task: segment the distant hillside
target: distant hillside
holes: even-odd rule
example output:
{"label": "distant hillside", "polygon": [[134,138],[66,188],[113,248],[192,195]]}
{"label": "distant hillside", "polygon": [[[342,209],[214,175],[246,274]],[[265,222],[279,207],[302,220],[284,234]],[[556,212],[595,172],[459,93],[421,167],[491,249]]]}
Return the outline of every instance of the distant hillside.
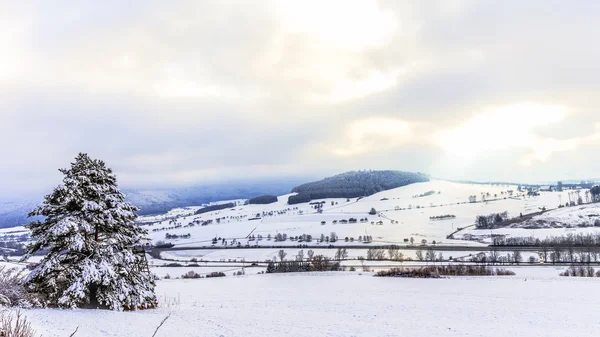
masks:
{"label": "distant hillside", "polygon": [[[138,215],[146,215],[166,213],[173,208],[206,204],[212,202],[237,199],[248,199],[260,195],[280,195],[288,193],[292,187],[306,180],[299,178],[279,178],[252,181],[224,183],[183,188],[135,189],[124,189],[123,191],[127,196],[128,201],[141,208]],[[21,200],[0,200],[0,228],[7,228],[25,224],[33,220],[27,218],[27,214],[43,200],[43,194],[38,197]]]}
{"label": "distant hillside", "polygon": [[248,199],[260,195],[280,195],[288,193],[289,189],[301,181],[298,177],[291,179],[266,180],[209,185],[185,188],[142,190],[124,190],[129,201],[141,208],[138,215],[145,215],[165,213],[173,208],[179,207],[199,205],[223,200]]}
{"label": "distant hillside", "polygon": [[38,217],[31,219],[26,218],[29,212],[30,212],[41,202],[42,198],[40,196],[39,200],[20,200],[0,201],[0,228],[11,227],[24,224],[34,220],[41,219]]}
{"label": "distant hillside", "polygon": [[298,195],[289,196],[288,203],[293,204],[307,202],[314,199],[331,198],[350,198],[368,196],[379,192],[419,182],[426,182],[430,180],[427,174],[387,170],[389,171],[355,171],[344,173],[317,181],[297,186],[291,190]]}

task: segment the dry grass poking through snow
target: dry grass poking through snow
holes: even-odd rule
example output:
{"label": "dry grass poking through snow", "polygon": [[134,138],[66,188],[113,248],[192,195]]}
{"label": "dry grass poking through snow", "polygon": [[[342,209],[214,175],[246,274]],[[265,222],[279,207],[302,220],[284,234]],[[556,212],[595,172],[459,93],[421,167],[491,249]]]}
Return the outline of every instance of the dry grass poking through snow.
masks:
{"label": "dry grass poking through snow", "polygon": [[31,327],[25,316],[19,311],[15,313],[9,311],[0,312],[0,337],[35,337],[35,331]]}

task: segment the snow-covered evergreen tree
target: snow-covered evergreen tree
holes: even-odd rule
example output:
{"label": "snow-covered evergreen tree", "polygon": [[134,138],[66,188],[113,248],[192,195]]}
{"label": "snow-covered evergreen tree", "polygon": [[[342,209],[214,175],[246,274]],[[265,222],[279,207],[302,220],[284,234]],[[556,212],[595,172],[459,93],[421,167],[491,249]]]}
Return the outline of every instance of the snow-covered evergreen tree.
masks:
{"label": "snow-covered evergreen tree", "polygon": [[154,307],[157,301],[154,291],[155,283],[152,275],[144,268],[145,262],[144,255],[134,254],[134,246],[142,244],[146,231],[134,223],[136,207],[125,201],[125,196],[118,188],[116,177],[103,161],[92,159],[86,154],[79,153],[70,169],[59,169],[63,176],[63,184],[55,188],[52,194],[47,195],[43,203],[30,213],[30,216],[45,216],[45,221],[35,221],[26,226],[31,230],[32,243],[27,249],[26,258],[39,251],[49,251],[27,278],[25,284],[30,291],[43,295],[49,305],[63,307],[102,307],[117,310]]}

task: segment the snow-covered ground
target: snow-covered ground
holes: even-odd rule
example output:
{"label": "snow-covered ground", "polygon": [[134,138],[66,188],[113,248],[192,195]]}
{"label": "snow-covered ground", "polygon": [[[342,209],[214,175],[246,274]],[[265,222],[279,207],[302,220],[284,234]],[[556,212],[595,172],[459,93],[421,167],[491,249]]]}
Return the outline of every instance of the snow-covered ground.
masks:
{"label": "snow-covered ground", "polygon": [[[465,234],[477,236],[495,234],[542,237],[559,235],[571,232],[597,232],[600,228],[548,228],[544,229],[504,228],[492,231],[466,228],[455,235],[456,240],[447,240],[447,236],[459,228],[467,227],[473,224],[476,216],[506,211],[513,217],[538,211],[542,208],[555,209],[561,201],[568,201],[568,192],[543,192],[538,197],[527,197],[517,191],[517,186],[503,185],[466,184],[434,180],[424,183],[418,183],[386,191],[361,199],[320,199],[314,201],[324,201],[321,215],[308,203],[287,205],[288,195],[280,196],[278,202],[267,205],[243,205],[244,200],[230,200],[218,202],[233,202],[236,207],[197,215],[193,213],[201,207],[195,206],[174,209],[163,215],[141,217],[140,222],[146,223],[150,238],[153,242],[162,241],[172,242],[179,247],[192,246],[211,246],[213,238],[225,238],[229,246],[234,238],[243,245],[277,246],[298,246],[298,241],[275,242],[266,238],[280,233],[289,236],[312,235],[314,244],[321,235],[330,236],[334,232],[340,240],[332,245],[345,245],[345,237],[354,238],[357,245],[360,236],[369,235],[374,243],[390,243],[402,245],[412,237],[417,244],[424,240],[450,245],[479,245],[475,242],[460,240]],[[571,221],[573,227],[585,221],[592,225],[600,211],[598,204],[560,209],[546,213],[533,219],[567,226]],[[430,217],[449,214],[456,216],[446,220],[431,220]],[[191,234],[189,238],[166,239],[167,232],[171,235],[182,235]],[[263,236],[262,240],[248,241],[248,235]],[[21,227],[1,230],[0,232],[19,231],[25,230]],[[469,196],[477,196],[478,203],[469,203]],[[340,223],[351,218],[359,219],[356,223]],[[413,197],[429,191],[436,193],[423,197]],[[367,214],[372,207],[376,210],[376,215]],[[213,220],[207,226],[200,226],[201,222]],[[484,194],[487,201],[481,202]],[[325,247],[331,243],[320,243]]]}
{"label": "snow-covered ground", "polygon": [[157,336],[330,336],[512,336],[595,336],[600,329],[595,309],[600,298],[597,278],[567,278],[557,276],[563,268],[541,267],[513,268],[518,276],[506,277],[466,277],[442,279],[375,278],[369,273],[354,272],[228,276],[224,278],[189,280],[159,280],[157,289],[162,304],[159,309],[134,312],[116,312],[97,310],[66,310],[48,309],[26,310],[25,313],[37,331],[47,337],[68,336],[79,326],[78,335],[91,337],[110,336],[151,336],[163,318],[170,315]]}
{"label": "snow-covered ground", "polygon": [[[425,239],[429,245],[435,240],[437,244],[462,246],[466,245],[479,246],[485,245],[474,241],[459,240],[468,236],[483,238],[492,234],[504,234],[512,236],[533,236],[542,238],[580,232],[595,233],[600,231],[599,227],[580,228],[575,226],[583,221],[593,223],[600,212],[600,204],[596,204],[556,209],[536,217],[532,220],[565,225],[571,224],[573,228],[544,228],[540,229],[518,228],[502,228],[494,230],[479,230],[469,227],[456,234],[454,241],[445,238],[457,229],[472,225],[477,215],[507,211],[511,217],[536,212],[542,208],[551,209],[556,208],[561,200],[568,200],[568,192],[544,192],[538,197],[527,197],[517,191],[517,186],[499,185],[465,184],[435,180],[425,183],[418,183],[386,191],[361,199],[320,199],[315,201],[324,201],[322,213],[318,213],[309,203],[287,205],[288,195],[280,196],[278,202],[267,205],[243,205],[244,200],[226,200],[218,203],[233,202],[236,207],[195,215],[200,206],[178,208],[159,216],[141,217],[140,221],[147,224],[150,238],[154,242],[162,240],[174,243],[178,247],[212,247],[212,238],[225,238],[229,247],[234,238],[244,246],[286,246],[287,259],[292,259],[300,250],[298,241],[275,242],[266,238],[281,233],[291,237],[309,233],[313,238],[311,244],[316,255],[334,256],[336,250],[326,247],[348,245],[344,238],[354,238],[354,244],[365,248],[348,250],[350,260],[366,256],[366,249],[377,243],[407,245],[406,240],[413,238],[416,245]],[[277,255],[279,248],[261,249],[225,249],[169,251],[161,253],[163,258],[189,262],[193,258],[200,261],[226,262],[233,261],[263,261],[272,259]],[[321,235],[330,236],[333,231],[339,239],[337,243],[317,242]],[[466,256],[476,252],[443,252],[444,258]],[[160,275],[180,276],[184,272],[177,269],[173,271],[160,270]],[[26,229],[19,227],[0,230],[0,234],[10,232],[26,233]],[[178,235],[190,234],[189,238],[165,239],[166,233]],[[358,238],[365,235],[372,236],[373,244],[361,243]],[[456,216],[446,220],[431,220],[430,217],[449,214]],[[488,202],[468,203],[469,197],[474,195],[480,202],[484,194]],[[405,257],[415,259],[415,251],[403,251]],[[251,234],[257,236],[261,235],[264,239],[251,241],[246,238]],[[339,221],[357,218],[359,222],[343,224]],[[431,195],[423,197],[413,197],[429,191],[435,191]],[[153,266],[161,265],[166,262],[149,260]],[[207,226],[200,226],[200,222],[212,220]],[[376,210],[376,215],[367,214],[372,207]],[[220,240],[214,248],[224,247]],[[525,260],[536,253],[523,255]],[[309,249],[304,249],[305,257]]]}
{"label": "snow-covered ground", "polygon": [[4,228],[0,228],[0,235],[18,235],[27,233],[28,231],[25,227],[21,226],[15,226],[17,227]]}
{"label": "snow-covered ground", "polygon": [[[320,199],[314,201],[324,201],[322,214],[318,214],[310,203],[287,205],[288,195],[280,196],[278,202],[267,205],[248,205],[197,215],[185,215],[183,209],[174,210],[171,214],[180,214],[176,221],[178,228],[171,220],[157,221],[148,227],[152,241],[166,240],[180,247],[191,246],[210,246],[213,238],[226,238],[229,246],[234,238],[243,245],[273,246],[299,245],[297,241],[276,242],[266,239],[269,235],[273,237],[279,233],[295,236],[308,234],[317,240],[321,235],[328,236],[333,232],[341,239],[333,245],[345,245],[344,239],[348,237],[356,240],[361,236],[370,235],[375,243],[392,243],[402,245],[411,237],[419,244],[421,240],[434,241],[447,245],[479,245],[475,242],[445,239],[448,235],[458,229],[473,225],[476,215],[486,215],[491,213],[507,211],[511,217],[537,212],[542,208],[555,209],[561,200],[568,200],[568,192],[542,192],[540,196],[528,197],[517,191],[517,186],[501,185],[465,184],[434,180],[430,182],[414,184],[386,191],[361,199]],[[574,231],[600,232],[600,228],[571,229],[567,228],[532,229],[520,228],[509,228],[493,231],[468,228],[454,236],[459,239],[466,235],[488,235],[492,233],[505,233],[517,236],[535,236],[542,237],[565,234]],[[455,215],[451,220],[431,220],[430,217],[447,214]],[[165,239],[166,233],[180,235],[190,234],[190,238]],[[598,204],[586,206],[586,212],[600,214]],[[563,214],[560,219],[578,220],[583,216]],[[347,220],[352,217],[360,220],[355,223],[342,224],[339,220]],[[248,235],[263,236],[262,240],[248,241]],[[577,211],[578,207],[571,207],[555,211],[562,212]],[[431,196],[413,198],[428,191],[436,191]],[[468,203],[469,196],[477,196],[478,203]],[[201,227],[198,222],[213,220],[210,224]],[[378,212],[375,216],[367,214],[372,207]],[[487,202],[480,202],[485,194]],[[550,212],[542,216],[549,216],[554,213]],[[325,247],[331,243],[320,243]],[[360,223],[365,217],[369,220]],[[195,226],[188,226],[195,221]],[[222,246],[221,241],[215,246]],[[261,219],[249,220],[257,217]]]}
{"label": "snow-covered ground", "polygon": [[528,221],[510,226],[515,228],[524,227],[546,228],[583,227],[591,227],[593,226],[600,227],[600,207],[596,204],[588,204],[571,207],[565,207],[553,210],[534,217]]}

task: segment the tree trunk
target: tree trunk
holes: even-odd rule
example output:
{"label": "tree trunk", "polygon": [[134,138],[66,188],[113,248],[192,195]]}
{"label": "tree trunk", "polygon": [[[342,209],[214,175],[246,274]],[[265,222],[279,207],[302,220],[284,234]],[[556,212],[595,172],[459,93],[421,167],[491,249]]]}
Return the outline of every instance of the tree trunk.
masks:
{"label": "tree trunk", "polygon": [[98,285],[94,283],[89,286],[90,301],[89,305],[91,309],[95,309],[99,308],[100,305],[97,298]]}

